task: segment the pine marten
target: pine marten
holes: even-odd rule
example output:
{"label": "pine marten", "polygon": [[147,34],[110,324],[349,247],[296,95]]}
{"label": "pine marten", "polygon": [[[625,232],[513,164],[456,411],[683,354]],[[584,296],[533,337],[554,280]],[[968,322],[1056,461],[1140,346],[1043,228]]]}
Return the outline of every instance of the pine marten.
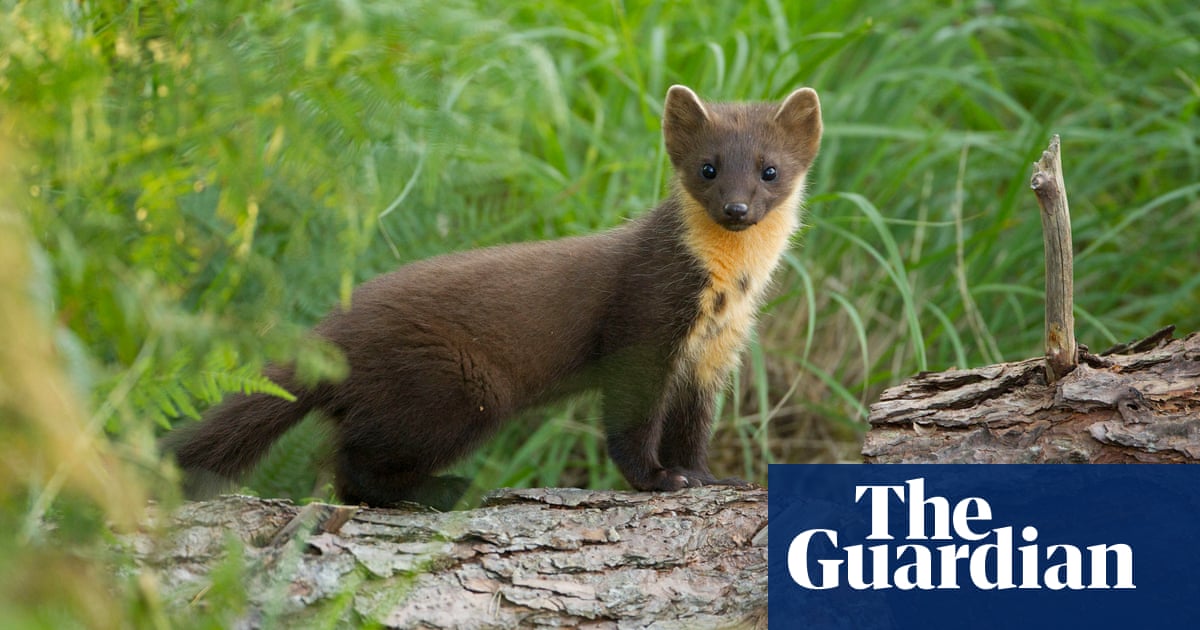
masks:
{"label": "pine marten", "polygon": [[313,409],[332,421],[336,463],[336,491],[343,502],[382,506],[413,500],[443,506],[454,501],[453,483],[433,475],[470,452],[520,410],[585,389],[600,389],[608,453],[633,489],[663,491],[739,480],[716,480],[708,469],[707,454],[715,397],[738,358],[771,275],[798,224],[806,173],[817,155],[822,129],[818,95],[807,87],[792,92],[782,103],[703,103],[691,89],[676,84],[667,92],[663,120],[664,142],[676,175],[670,196],[649,213],[622,226],[594,235],[452,253],[410,264],[364,283],[353,292],[349,309],[332,312],[313,331],[342,350],[350,368],[345,380],[308,385],[298,382],[291,366],[269,365],[265,375],[297,396],[293,403],[267,394],[233,395],[207,412],[203,421],[169,434],[166,447],[191,478],[233,478],[248,471],[283,433]]}

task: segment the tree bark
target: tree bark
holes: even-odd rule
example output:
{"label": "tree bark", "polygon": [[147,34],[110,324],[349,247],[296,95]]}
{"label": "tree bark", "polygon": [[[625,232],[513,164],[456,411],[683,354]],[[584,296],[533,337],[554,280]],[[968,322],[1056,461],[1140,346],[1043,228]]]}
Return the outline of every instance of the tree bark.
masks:
{"label": "tree bark", "polygon": [[922,374],[884,392],[879,401],[870,407],[870,427],[862,451],[867,463],[1200,463],[1200,333],[1172,341],[1170,327],[1145,340],[1095,356],[1081,348],[1081,364],[1056,383],[1047,384],[1043,357],[974,369]]}
{"label": "tree bark", "polygon": [[146,532],[126,538],[139,567],[156,575],[167,596],[180,605],[204,606],[214,567],[227,557],[226,536],[232,535],[244,544],[245,587],[251,605],[240,624],[247,627],[304,621],[350,596],[340,618],[359,616],[392,627],[453,628],[508,628],[528,626],[610,628],[631,626],[661,628],[766,627],[767,567],[765,490],[709,487],[669,494],[555,489],[504,490],[491,494],[481,509],[441,513],[312,504],[301,507],[286,501],[234,496],[188,505],[158,517],[169,531],[165,538]]}

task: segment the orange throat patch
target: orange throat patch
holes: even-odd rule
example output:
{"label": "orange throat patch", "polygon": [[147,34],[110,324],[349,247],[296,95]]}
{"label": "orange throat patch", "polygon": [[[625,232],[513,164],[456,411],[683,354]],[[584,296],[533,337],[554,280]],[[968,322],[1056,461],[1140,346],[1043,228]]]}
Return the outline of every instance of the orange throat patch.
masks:
{"label": "orange throat patch", "polygon": [[681,359],[685,364],[683,372],[690,375],[705,389],[719,389],[728,373],[736,364],[748,337],[772,274],[789,244],[790,237],[800,225],[799,208],[803,195],[803,182],[798,182],[794,191],[785,201],[766,215],[758,224],[739,232],[726,230],[711,219],[701,205],[685,191],[681,191],[684,220],[684,243],[708,271],[709,281],[700,295],[700,311],[685,340]]}

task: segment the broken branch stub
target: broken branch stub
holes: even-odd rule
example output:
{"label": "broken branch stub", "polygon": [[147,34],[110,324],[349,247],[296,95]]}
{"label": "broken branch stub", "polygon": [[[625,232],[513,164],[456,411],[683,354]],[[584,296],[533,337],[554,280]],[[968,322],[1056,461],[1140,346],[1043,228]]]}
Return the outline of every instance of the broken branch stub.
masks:
{"label": "broken branch stub", "polygon": [[1046,374],[1049,382],[1053,383],[1072,371],[1079,362],[1074,331],[1073,300],[1073,257],[1069,211],[1062,173],[1059,135],[1054,135],[1039,161],[1035,163],[1031,183],[1040,207],[1044,238],[1046,283],[1045,330]]}

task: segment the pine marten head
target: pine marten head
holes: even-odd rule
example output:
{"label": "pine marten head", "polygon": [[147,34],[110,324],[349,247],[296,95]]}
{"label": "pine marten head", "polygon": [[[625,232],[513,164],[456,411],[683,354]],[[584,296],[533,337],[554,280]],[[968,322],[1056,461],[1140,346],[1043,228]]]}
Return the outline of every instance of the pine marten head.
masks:
{"label": "pine marten head", "polygon": [[663,130],[667,150],[682,189],[720,226],[731,231],[741,231],[755,225],[787,200],[794,199],[818,151],[822,128],[819,100],[815,91],[809,88],[796,89],[781,103],[703,103],[691,89],[677,84],[669,89],[664,107]]}

